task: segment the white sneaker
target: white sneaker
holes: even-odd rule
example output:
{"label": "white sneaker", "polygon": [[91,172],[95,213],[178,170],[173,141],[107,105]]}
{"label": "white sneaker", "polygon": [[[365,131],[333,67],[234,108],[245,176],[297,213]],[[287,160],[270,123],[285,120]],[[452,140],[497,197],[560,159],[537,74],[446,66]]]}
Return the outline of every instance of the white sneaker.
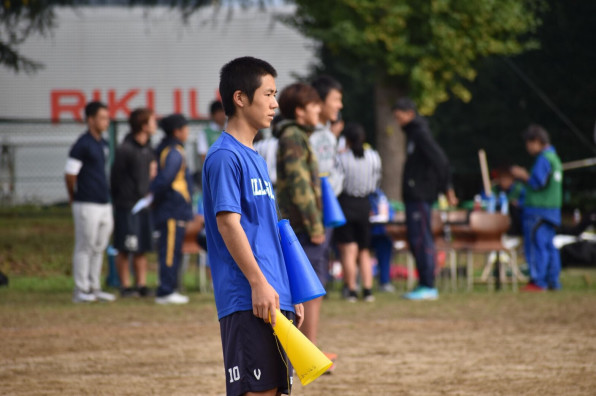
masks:
{"label": "white sneaker", "polygon": [[364,297],[363,298],[364,301],[367,302],[371,303],[375,301],[375,296],[371,294],[369,295],[368,295]]}
{"label": "white sneaker", "polygon": [[92,293],[86,293],[79,291],[75,291],[73,295],[72,301],[75,303],[81,303],[92,302],[97,301],[97,297]]}
{"label": "white sneaker", "polygon": [[109,293],[99,290],[97,290],[93,292],[93,293],[97,300],[101,301],[112,302],[116,300],[116,298],[114,294]]}
{"label": "white sneaker", "polygon": [[189,301],[189,297],[187,296],[182,295],[177,292],[174,292],[166,296],[156,297],[155,301],[157,304],[161,304],[165,305],[170,304],[187,304]]}

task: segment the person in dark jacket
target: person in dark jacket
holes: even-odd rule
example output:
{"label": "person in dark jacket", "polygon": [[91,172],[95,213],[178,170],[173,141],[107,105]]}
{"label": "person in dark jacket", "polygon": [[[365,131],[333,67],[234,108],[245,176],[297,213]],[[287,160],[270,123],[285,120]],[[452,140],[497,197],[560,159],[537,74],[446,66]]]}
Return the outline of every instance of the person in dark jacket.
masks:
{"label": "person in dark jacket", "polygon": [[457,199],[451,185],[449,166],[449,162],[445,154],[433,138],[426,120],[419,116],[414,102],[408,98],[401,98],[396,103],[393,108],[395,118],[406,135],[407,141],[406,161],[403,174],[402,189],[406,212],[407,237],[411,252],[414,256],[419,276],[419,284],[413,291],[406,293],[403,297],[410,300],[425,300],[438,298],[438,290],[434,287],[435,267],[435,253],[434,242],[431,227],[431,205],[442,191],[446,194],[449,204],[456,205]]}
{"label": "person in dark jacket", "polygon": [[[148,194],[150,181],[156,174],[156,165],[154,153],[150,144],[150,139],[155,133],[157,129],[156,117],[152,109],[146,108],[138,108],[131,112],[129,118],[130,132],[116,150],[114,162],[110,174],[112,201],[114,208],[114,246],[118,251],[116,263],[121,284],[120,297],[140,296],[145,297],[150,296],[151,292],[146,285],[147,265],[147,259],[145,253],[152,249],[152,234],[151,215],[147,207],[133,214],[131,211],[137,201]],[[136,288],[131,287],[129,260],[129,255],[133,255],[133,262],[136,279]]]}
{"label": "person in dark jacket", "polygon": [[178,271],[182,257],[181,249],[185,233],[186,222],[193,219],[191,193],[192,179],[186,163],[184,145],[188,137],[189,131],[187,118],[180,114],[172,114],[162,119],[159,125],[165,131],[165,136],[157,148],[158,172],[150,187],[150,191],[153,196],[154,206],[154,220],[156,228],[160,232],[158,253],[159,261],[159,286],[156,293],[156,303],[161,304],[184,304],[188,302],[188,297],[178,293]]}

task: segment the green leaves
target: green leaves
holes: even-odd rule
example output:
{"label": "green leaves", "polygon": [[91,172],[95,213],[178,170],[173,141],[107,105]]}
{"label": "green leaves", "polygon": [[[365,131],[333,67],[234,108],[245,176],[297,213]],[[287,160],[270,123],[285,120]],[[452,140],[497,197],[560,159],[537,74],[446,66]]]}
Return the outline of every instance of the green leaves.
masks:
{"label": "green leaves", "polygon": [[430,0],[422,2],[414,0],[336,0],[323,2],[316,0],[296,0],[297,14],[290,22],[307,35],[318,40],[336,56],[348,59],[352,62],[365,62],[374,66],[372,71],[379,81],[391,81],[406,88],[411,96],[418,102],[422,113],[431,114],[438,104],[453,96],[469,102],[471,96],[465,82],[475,80],[478,61],[491,55],[511,55],[537,47],[537,42],[531,39],[540,22],[535,13],[542,5],[542,0],[520,2],[516,0]]}

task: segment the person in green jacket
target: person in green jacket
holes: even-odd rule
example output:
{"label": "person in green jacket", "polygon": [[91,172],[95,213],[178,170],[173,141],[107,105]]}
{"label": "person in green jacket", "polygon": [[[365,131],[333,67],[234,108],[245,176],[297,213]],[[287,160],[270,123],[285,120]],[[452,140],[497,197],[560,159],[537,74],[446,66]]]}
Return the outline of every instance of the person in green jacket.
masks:
{"label": "person in green jacket", "polygon": [[526,193],[523,216],[524,249],[530,272],[530,283],[522,290],[527,291],[542,291],[547,289],[556,290],[561,288],[559,277],[561,266],[559,252],[553,244],[553,239],[556,233],[556,229],[561,223],[562,189],[563,172],[561,162],[555,150],[551,145],[549,136],[546,130],[538,125],[530,125],[523,135],[528,153],[536,158],[535,162],[530,173],[521,167],[515,166],[511,169],[513,176],[526,183]]}

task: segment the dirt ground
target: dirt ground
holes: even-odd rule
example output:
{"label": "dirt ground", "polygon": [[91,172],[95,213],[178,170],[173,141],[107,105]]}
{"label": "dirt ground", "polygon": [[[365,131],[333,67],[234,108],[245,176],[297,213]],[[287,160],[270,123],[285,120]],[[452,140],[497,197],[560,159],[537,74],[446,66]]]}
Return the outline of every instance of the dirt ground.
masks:
{"label": "dirt ground", "polygon": [[[378,295],[375,303],[345,303],[335,293],[324,303],[319,345],[325,350],[338,353],[337,368],[333,374],[323,376],[304,388],[296,378],[293,395],[596,395],[596,292],[585,292],[573,291],[535,295],[486,292],[443,294],[437,302],[414,303],[400,300],[397,295]],[[191,293],[191,304],[179,307],[156,306],[151,301],[129,300],[106,304],[77,305],[70,303],[67,293],[14,293],[2,292],[0,298],[0,395],[225,395],[225,381],[216,311],[210,296]]]}

